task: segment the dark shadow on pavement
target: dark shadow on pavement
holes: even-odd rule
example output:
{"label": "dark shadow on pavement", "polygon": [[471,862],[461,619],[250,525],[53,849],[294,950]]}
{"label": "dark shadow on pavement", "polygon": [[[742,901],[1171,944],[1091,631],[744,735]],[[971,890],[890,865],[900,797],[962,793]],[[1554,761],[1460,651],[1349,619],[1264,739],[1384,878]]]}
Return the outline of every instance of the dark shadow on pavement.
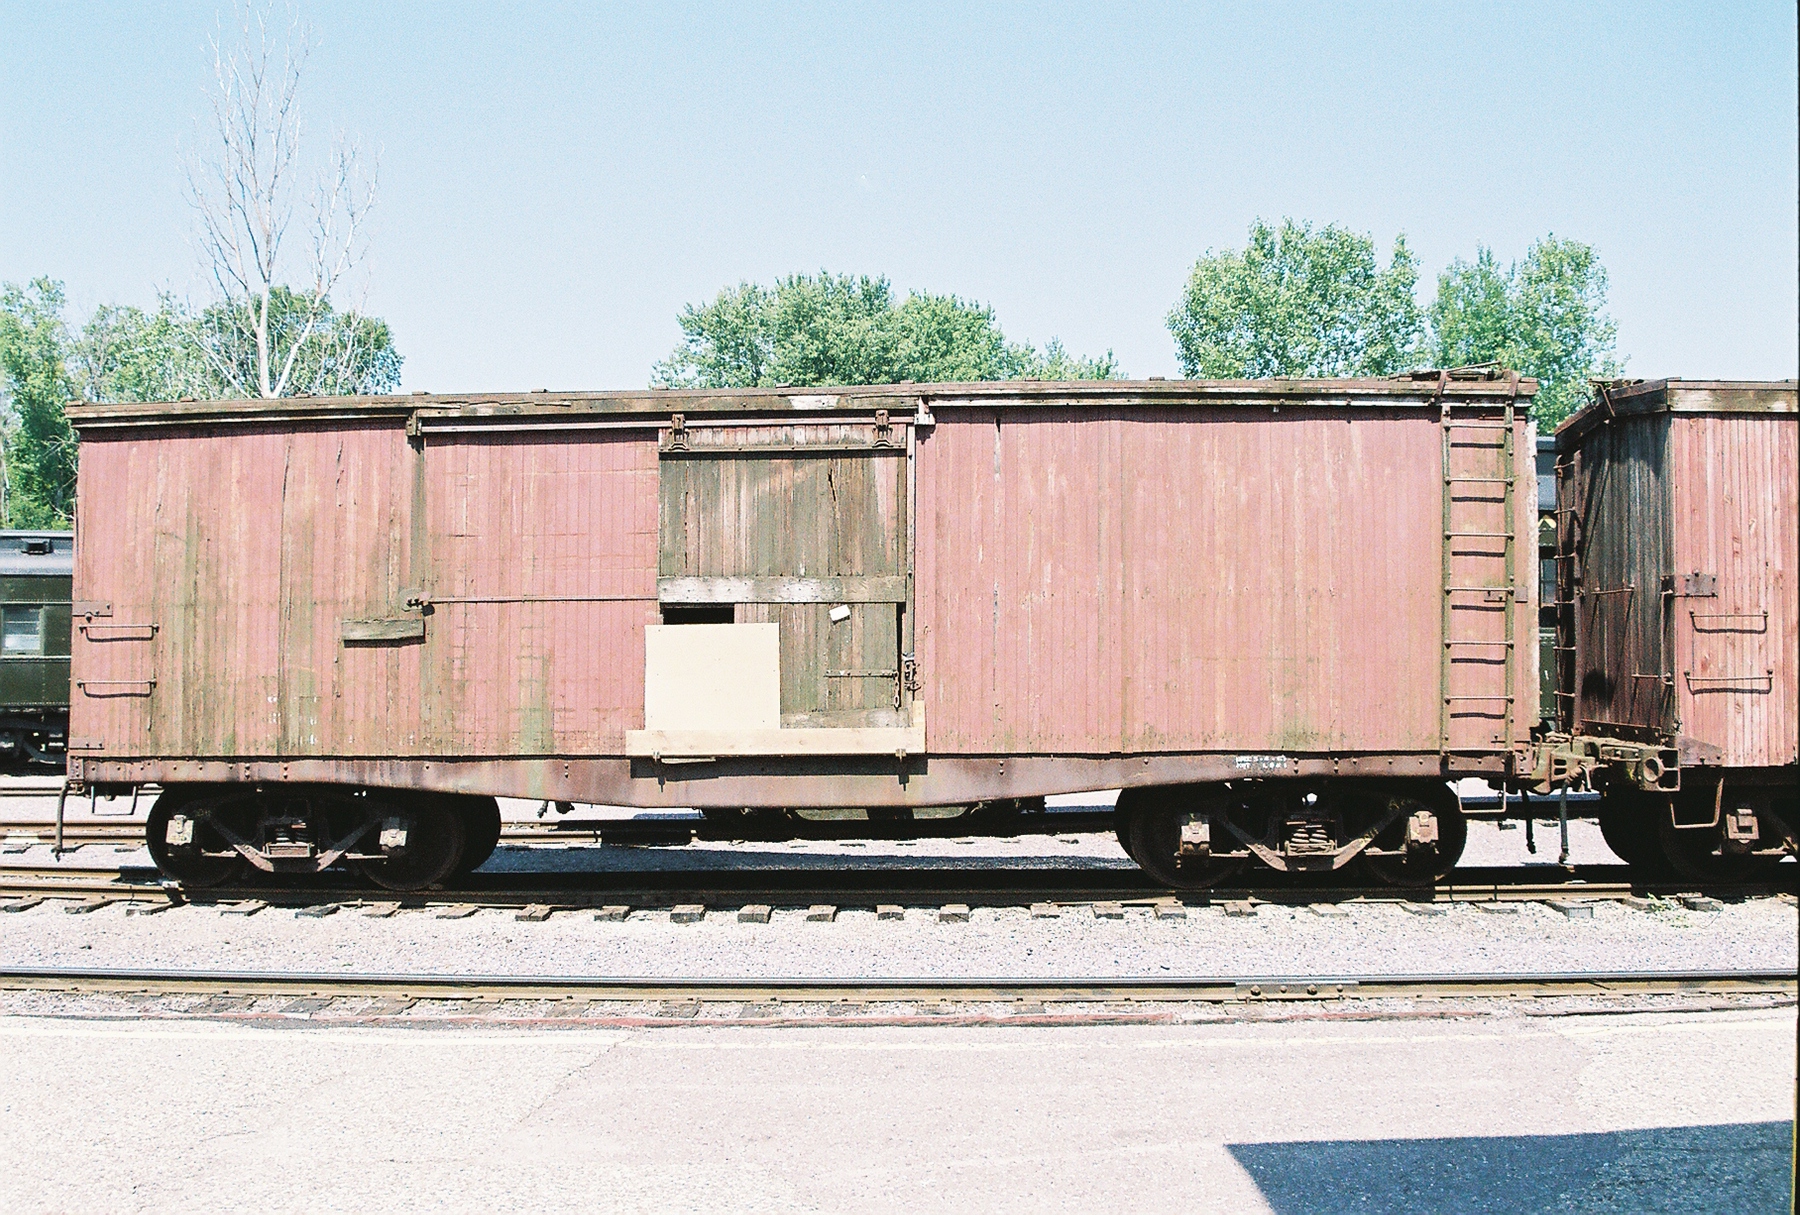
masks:
{"label": "dark shadow on pavement", "polygon": [[1700,1214],[1788,1212],[1793,1124],[1785,1121],[1538,1136],[1237,1144],[1227,1148],[1252,1177],[1277,1215],[1339,1215],[1343,1213],[1599,1213],[1692,1212]]}

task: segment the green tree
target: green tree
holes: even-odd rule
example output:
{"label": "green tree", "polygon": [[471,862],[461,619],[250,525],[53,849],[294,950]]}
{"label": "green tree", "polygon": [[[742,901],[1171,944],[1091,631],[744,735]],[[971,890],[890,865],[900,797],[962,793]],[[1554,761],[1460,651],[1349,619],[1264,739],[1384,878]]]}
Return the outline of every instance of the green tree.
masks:
{"label": "green tree", "polygon": [[1372,238],[1331,224],[1315,231],[1311,225],[1284,218],[1278,231],[1259,219],[1252,225],[1245,250],[1208,251],[1194,266],[1182,298],[1167,319],[1185,375],[1191,378],[1257,378],[1277,376],[1360,376],[1393,374],[1417,366],[1424,343],[1423,317],[1414,297],[1419,268],[1403,237],[1396,238],[1387,268],[1379,266]]}
{"label": "green tree", "polygon": [[1540,380],[1533,410],[1541,428],[1550,429],[1588,402],[1590,379],[1615,377],[1623,372],[1623,363],[1614,358],[1616,327],[1606,314],[1607,274],[1590,245],[1549,235],[1533,244],[1522,259],[1502,270],[1490,249],[1479,247],[1474,263],[1457,259],[1440,275],[1436,299],[1430,309],[1434,361],[1446,367],[1495,362]]}
{"label": "green tree", "polygon": [[952,296],[913,292],[897,304],[887,278],[821,274],[790,275],[770,287],[748,283],[724,290],[708,305],[685,305],[678,320],[684,339],[668,359],[655,365],[652,383],[669,387],[758,387],[915,382],[960,382],[1031,378],[1104,379],[1120,374],[1111,353],[1098,358],[1074,358],[1054,339],[1042,351],[1006,339],[991,308]]}
{"label": "green tree", "polygon": [[[262,299],[235,299],[213,304],[188,321],[192,349],[197,349],[213,382],[213,391],[199,395],[252,398],[260,395],[265,357],[284,370],[279,378],[283,396],[367,395],[391,392],[398,388],[403,360],[393,347],[391,330],[385,321],[351,311],[335,312],[331,301],[276,285],[270,292],[265,311]],[[180,365],[185,372],[190,361],[183,353]]]}
{"label": "green tree", "polygon": [[92,401],[168,401],[221,396],[221,386],[196,342],[194,320],[176,298],[164,294],[153,312],[130,306],[99,305],[69,347],[70,370],[79,398]]}
{"label": "green tree", "polygon": [[39,277],[23,287],[7,283],[0,291],[0,408],[4,408],[0,433],[0,497],[7,527],[38,528],[65,525],[73,512],[75,474],[75,445],[64,415],[64,406],[75,394],[66,359],[68,333],[62,316],[65,302],[61,283]]}
{"label": "green tree", "polygon": [[[63,409],[72,399],[107,403],[258,396],[260,368],[255,330],[261,301],[216,303],[195,315],[171,295],[162,296],[154,310],[108,305],[97,307],[78,331],[66,322],[63,285],[44,277],[23,286],[0,287],[0,518],[9,527],[65,526],[73,511],[76,446]],[[390,392],[398,387],[402,361],[386,322],[276,287],[269,300],[269,346],[283,359],[287,395],[342,395]]]}

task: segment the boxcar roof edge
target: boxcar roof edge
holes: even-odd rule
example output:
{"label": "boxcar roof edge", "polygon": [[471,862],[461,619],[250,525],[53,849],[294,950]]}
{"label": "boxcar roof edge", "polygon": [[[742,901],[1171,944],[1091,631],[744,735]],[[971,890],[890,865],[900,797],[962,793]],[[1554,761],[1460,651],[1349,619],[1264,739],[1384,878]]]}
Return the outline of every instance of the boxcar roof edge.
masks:
{"label": "boxcar roof edge", "polygon": [[1593,402],[1565,420],[1554,432],[1559,452],[1573,450],[1584,436],[1615,417],[1644,416],[1659,413],[1795,413],[1800,410],[1800,380],[1765,381],[1691,380],[1665,378],[1652,380],[1608,382],[1599,386]]}
{"label": "boxcar roof edge", "polygon": [[[798,415],[861,412],[884,407],[908,414],[927,402],[932,409],[968,406],[1039,408],[1069,405],[1246,405],[1297,400],[1329,405],[1431,406],[1440,397],[1438,371],[1383,378],[1227,380],[1019,381],[733,389],[641,389],[586,392],[511,392],[94,404],[70,403],[66,413],[76,431],[163,426],[348,422],[417,416],[423,421],[459,418],[513,418],[524,422],[593,413],[653,425],[673,413]],[[1538,390],[1535,379],[1521,377],[1513,388],[1505,379],[1451,377],[1442,394],[1461,400],[1529,399]]]}

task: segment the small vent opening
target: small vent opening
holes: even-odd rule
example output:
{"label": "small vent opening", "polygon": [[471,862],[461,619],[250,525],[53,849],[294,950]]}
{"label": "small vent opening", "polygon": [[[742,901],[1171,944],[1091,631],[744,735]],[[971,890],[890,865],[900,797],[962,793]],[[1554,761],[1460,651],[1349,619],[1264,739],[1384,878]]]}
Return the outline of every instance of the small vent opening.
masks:
{"label": "small vent opening", "polygon": [[662,606],[662,622],[666,625],[706,624],[735,624],[735,604],[725,603],[721,604],[667,604]]}

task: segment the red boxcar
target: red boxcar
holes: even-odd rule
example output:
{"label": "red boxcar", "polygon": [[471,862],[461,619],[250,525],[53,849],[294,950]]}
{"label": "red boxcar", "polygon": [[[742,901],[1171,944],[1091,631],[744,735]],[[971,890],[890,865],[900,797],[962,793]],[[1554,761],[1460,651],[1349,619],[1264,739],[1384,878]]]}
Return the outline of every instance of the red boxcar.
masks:
{"label": "red boxcar", "polygon": [[72,407],[80,449],[71,774],[102,786],[158,781],[178,792],[151,831],[159,859],[201,881],[244,859],[268,869],[350,861],[410,882],[472,845],[425,849],[426,838],[483,817],[494,795],[644,806],[921,808],[1124,787],[1126,818],[1142,813],[1152,871],[1210,879],[1251,856],[1287,869],[1342,864],[1360,853],[1407,872],[1453,859],[1459,819],[1438,792],[1447,775],[1513,775],[1538,717],[1529,411],[1532,380],[1438,372],[1392,379],[911,385],[805,390],[440,396]]}
{"label": "red boxcar", "polygon": [[1800,428],[1796,384],[1660,380],[1603,386],[1593,404],[1558,429],[1562,725],[1589,757],[1602,761],[1596,777],[1605,787],[1602,823],[1615,850],[1643,864],[1667,860],[1693,878],[1742,873],[1795,850],[1795,795],[1800,782]]}

